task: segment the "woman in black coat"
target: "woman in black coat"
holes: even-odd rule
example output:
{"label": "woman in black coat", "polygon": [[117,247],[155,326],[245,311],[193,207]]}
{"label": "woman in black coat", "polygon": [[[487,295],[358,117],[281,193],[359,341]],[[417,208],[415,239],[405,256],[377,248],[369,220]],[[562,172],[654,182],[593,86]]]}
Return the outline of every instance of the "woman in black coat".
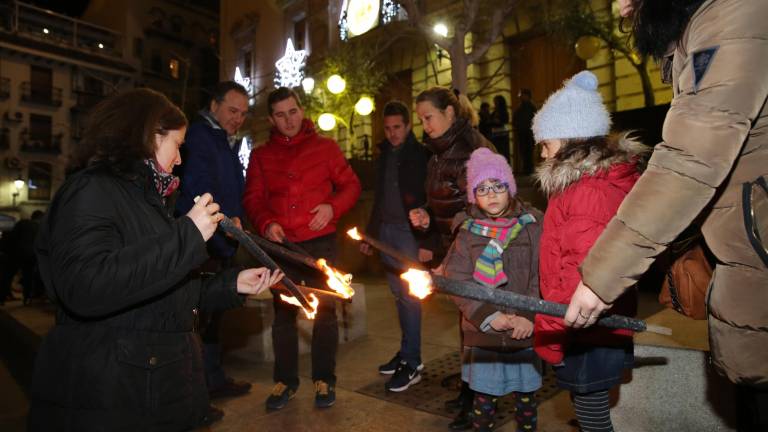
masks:
{"label": "woman in black coat", "polygon": [[165,201],[179,183],[170,170],[180,162],[179,147],[183,141],[187,123],[183,113],[162,94],[146,89],[136,89],[113,96],[95,107],[75,160],[86,168],[69,178],[56,194],[36,242],[36,252],[48,295],[57,305],[56,324],[43,341],[36,360],[28,425],[30,431],[177,431],[193,429],[202,423],[209,404],[204,378],[199,338],[194,331],[199,309],[220,310],[243,305],[241,294],[259,293],[283,277],[264,268],[227,271],[205,279],[192,271],[207,259],[205,242],[211,237],[223,216],[209,194],[205,194],[187,214],[177,220],[171,217]]}

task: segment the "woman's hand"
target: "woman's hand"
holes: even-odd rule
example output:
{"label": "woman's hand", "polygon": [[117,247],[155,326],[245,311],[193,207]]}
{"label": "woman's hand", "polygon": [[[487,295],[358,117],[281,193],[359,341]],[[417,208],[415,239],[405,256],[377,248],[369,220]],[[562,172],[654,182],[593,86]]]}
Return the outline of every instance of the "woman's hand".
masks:
{"label": "woman's hand", "polygon": [[204,241],[208,241],[212,237],[216,230],[219,222],[225,218],[223,214],[219,213],[220,206],[213,201],[213,197],[210,193],[206,193],[198,198],[193,206],[186,215],[191,219],[203,237]]}
{"label": "woman's hand", "polygon": [[418,228],[425,229],[429,228],[430,222],[430,217],[427,211],[421,208],[417,208],[410,210],[409,215],[410,222],[413,226]]}
{"label": "woman's hand", "polygon": [[237,281],[237,291],[241,294],[258,294],[280,281],[284,275],[280,270],[271,271],[265,267],[244,269],[238,274]]}

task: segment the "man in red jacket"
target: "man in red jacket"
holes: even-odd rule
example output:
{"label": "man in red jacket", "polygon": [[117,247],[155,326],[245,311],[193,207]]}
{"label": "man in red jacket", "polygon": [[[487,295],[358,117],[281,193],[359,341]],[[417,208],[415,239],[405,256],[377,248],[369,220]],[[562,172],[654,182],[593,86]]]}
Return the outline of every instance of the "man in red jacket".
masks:
{"label": "man in red jacket", "polygon": [[[269,120],[273,127],[269,141],[252,152],[247,171],[243,205],[246,214],[257,231],[273,241],[280,242],[287,240],[296,243],[313,256],[333,262],[336,257],[336,224],[340,217],[352,208],[361,193],[360,182],[333,139],[318,135],[311,120],[304,118],[304,112],[295,93],[287,88],[280,88],[270,93],[268,100]],[[275,362],[273,378],[276,384],[266,403],[268,409],[282,409],[294,395],[299,384],[298,373],[298,333],[296,323],[298,308],[281,301],[278,295],[274,295],[275,316],[272,331]],[[321,408],[330,407],[335,401],[335,357],[338,344],[338,329],[334,302],[321,297],[313,327],[312,350],[312,378],[315,384],[315,405]],[[320,287],[325,282],[320,274],[308,268],[281,262],[281,266],[292,280]]]}

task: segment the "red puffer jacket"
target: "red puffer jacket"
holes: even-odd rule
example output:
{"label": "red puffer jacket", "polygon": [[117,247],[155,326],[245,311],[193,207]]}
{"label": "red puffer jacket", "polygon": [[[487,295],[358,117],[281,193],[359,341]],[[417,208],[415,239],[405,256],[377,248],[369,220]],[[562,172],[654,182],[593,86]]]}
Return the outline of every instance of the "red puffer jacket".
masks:
{"label": "red puffer jacket", "polygon": [[[564,304],[568,304],[581,278],[579,267],[592,246],[615,214],[624,198],[639,178],[636,157],[645,147],[622,139],[622,145],[614,155],[602,160],[593,152],[586,157],[576,156],[563,160],[556,158],[544,162],[537,171],[538,178],[549,200],[543,223],[543,231],[540,242],[540,291],[543,299]],[[612,330],[595,326],[581,330],[564,327],[562,318],[537,315],[535,320],[534,343],[535,350],[542,359],[552,364],[561,363],[566,346],[573,343],[590,345],[607,346],[627,345],[632,342],[632,332],[625,330]],[[614,303],[610,313],[633,316],[636,312],[636,291],[630,290]]]}
{"label": "red puffer jacket", "polygon": [[[252,152],[247,172],[243,203],[244,210],[254,227],[263,234],[268,224],[275,222],[282,226],[288,240],[300,242],[335,232],[337,220],[356,203],[361,191],[360,182],[343,155],[337,143],[331,139],[317,134],[311,121],[304,119],[301,131],[296,136],[289,138],[273,129],[269,141]],[[309,212],[318,205],[324,203],[330,204],[333,209],[333,219],[320,231],[310,231],[309,224],[315,215]]]}

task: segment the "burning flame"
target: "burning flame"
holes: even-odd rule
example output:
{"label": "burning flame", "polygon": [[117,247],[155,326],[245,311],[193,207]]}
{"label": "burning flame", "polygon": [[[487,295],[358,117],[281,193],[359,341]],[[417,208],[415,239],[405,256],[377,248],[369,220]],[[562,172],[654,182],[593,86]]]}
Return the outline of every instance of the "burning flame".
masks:
{"label": "burning flame", "polygon": [[314,294],[310,293],[308,297],[308,301],[313,310],[310,311],[306,310],[296,298],[292,296],[287,296],[283,294],[280,294],[281,300],[287,303],[300,307],[303,311],[308,319],[314,319],[317,312],[317,308],[319,304],[319,300]]}
{"label": "burning flame", "polygon": [[432,284],[432,280],[429,272],[412,268],[409,268],[406,272],[400,275],[400,278],[408,282],[409,286],[410,295],[414,296],[420,299],[424,299],[433,292]]}
{"label": "burning flame", "polygon": [[326,282],[329,288],[330,288],[338,293],[346,299],[351,298],[355,292],[351,286],[352,274],[345,274],[340,272],[327,264],[326,260],[321,258],[316,261],[328,278]]}
{"label": "burning flame", "polygon": [[354,227],[352,228],[346,232],[348,236],[349,236],[353,239],[358,241],[362,240],[362,236],[359,233],[356,227]]}

